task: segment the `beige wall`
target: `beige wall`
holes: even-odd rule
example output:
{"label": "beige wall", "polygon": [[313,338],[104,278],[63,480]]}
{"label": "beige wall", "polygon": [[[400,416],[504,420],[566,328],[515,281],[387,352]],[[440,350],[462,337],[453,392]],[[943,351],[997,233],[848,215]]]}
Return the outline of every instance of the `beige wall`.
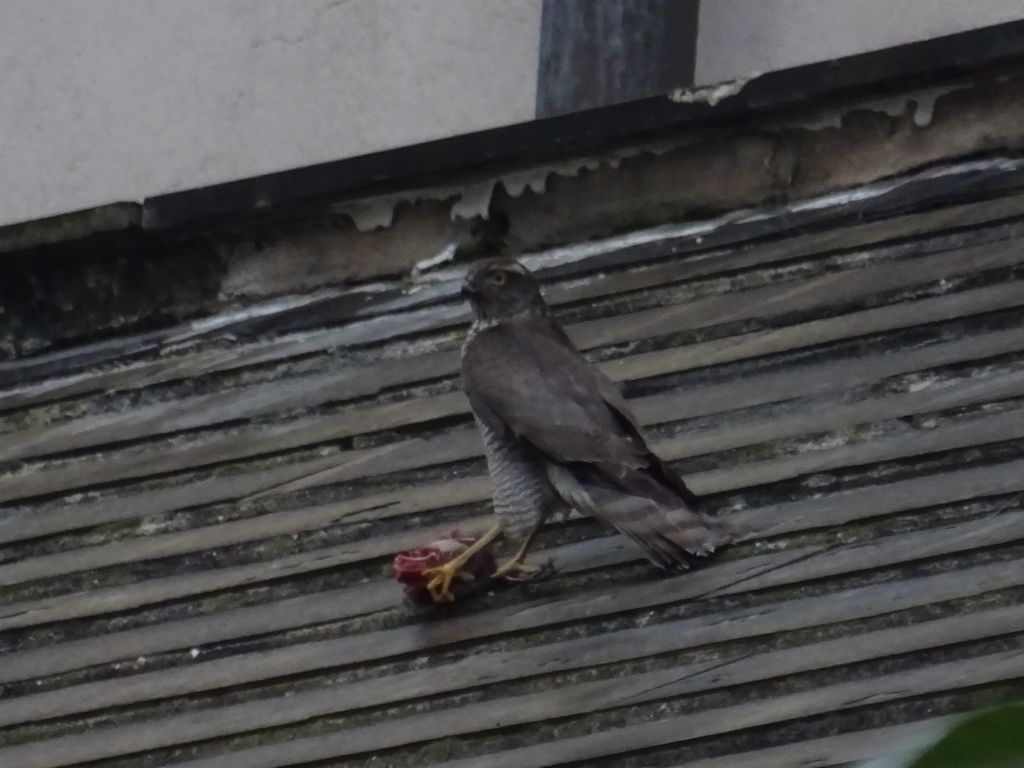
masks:
{"label": "beige wall", "polygon": [[533,118],[542,0],[0,0],[0,224],[296,167]]}
{"label": "beige wall", "polygon": [[756,71],[764,72],[835,58],[1024,18],[1024,0],[702,0],[701,6],[695,79],[702,85],[744,76]]}
{"label": "beige wall", "polygon": [[[0,0],[0,225],[287,169],[531,119],[534,114],[542,0]],[[1024,17],[1024,0],[703,0],[696,75],[702,84]]]}

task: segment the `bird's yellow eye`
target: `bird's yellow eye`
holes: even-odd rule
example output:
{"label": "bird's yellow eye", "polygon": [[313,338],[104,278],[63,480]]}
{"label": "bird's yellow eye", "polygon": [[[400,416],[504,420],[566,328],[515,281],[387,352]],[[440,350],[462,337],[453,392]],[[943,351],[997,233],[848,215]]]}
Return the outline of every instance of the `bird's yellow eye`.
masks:
{"label": "bird's yellow eye", "polygon": [[492,273],[490,277],[490,281],[494,284],[500,286],[506,283],[507,277],[506,273],[503,271],[497,271]]}

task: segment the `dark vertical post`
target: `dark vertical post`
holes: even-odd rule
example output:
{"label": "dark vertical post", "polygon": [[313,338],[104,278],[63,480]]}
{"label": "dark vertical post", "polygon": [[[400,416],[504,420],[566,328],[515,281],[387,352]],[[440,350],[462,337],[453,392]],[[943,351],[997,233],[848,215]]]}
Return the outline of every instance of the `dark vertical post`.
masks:
{"label": "dark vertical post", "polygon": [[536,117],[546,117],[624,102],[665,93],[677,87],[692,85],[695,61],[699,0],[546,0],[543,5]]}

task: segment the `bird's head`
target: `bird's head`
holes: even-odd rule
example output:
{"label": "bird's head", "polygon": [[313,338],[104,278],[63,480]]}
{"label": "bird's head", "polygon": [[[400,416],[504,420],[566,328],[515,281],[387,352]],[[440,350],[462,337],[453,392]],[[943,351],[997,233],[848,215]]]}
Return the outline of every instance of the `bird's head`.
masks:
{"label": "bird's head", "polygon": [[547,310],[536,279],[524,266],[514,259],[500,257],[479,261],[470,267],[463,282],[462,293],[470,302],[477,320],[498,321],[522,315],[543,315]]}

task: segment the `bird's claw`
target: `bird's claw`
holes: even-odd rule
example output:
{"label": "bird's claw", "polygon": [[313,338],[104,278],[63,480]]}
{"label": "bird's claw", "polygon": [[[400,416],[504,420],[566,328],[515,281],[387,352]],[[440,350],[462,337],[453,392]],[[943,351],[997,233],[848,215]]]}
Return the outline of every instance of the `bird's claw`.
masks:
{"label": "bird's claw", "polygon": [[474,581],[474,576],[462,570],[460,564],[454,562],[426,570],[422,574],[428,579],[426,587],[434,603],[449,603],[455,601],[455,596],[451,589],[452,582],[457,578],[469,582]]}

